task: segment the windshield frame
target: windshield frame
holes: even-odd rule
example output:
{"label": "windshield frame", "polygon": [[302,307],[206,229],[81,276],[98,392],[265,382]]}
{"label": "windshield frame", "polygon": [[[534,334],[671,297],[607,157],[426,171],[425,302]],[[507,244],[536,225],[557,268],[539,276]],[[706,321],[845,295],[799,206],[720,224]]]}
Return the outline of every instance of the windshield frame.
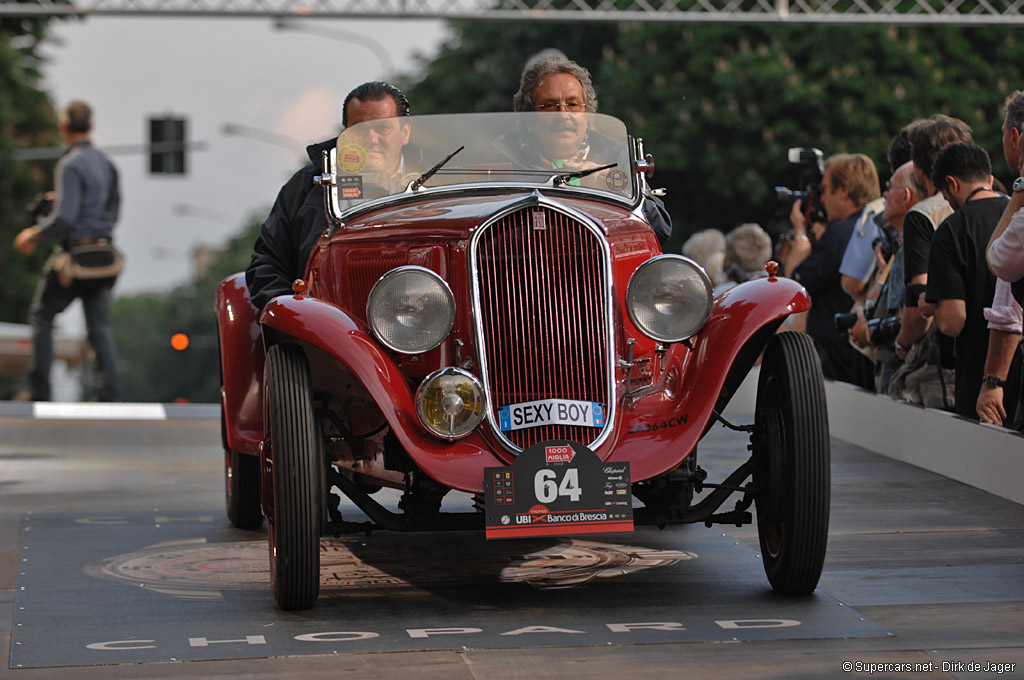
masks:
{"label": "windshield frame", "polygon": [[[584,113],[588,124],[584,147],[588,152],[596,146],[589,142],[592,135],[606,153],[615,153],[616,168],[592,175],[589,182],[565,180],[565,176],[578,171],[579,166],[553,167],[526,167],[516,159],[503,157],[493,163],[460,165],[463,130],[470,136],[482,131],[483,135],[470,140],[477,144],[477,157],[485,151],[507,155],[502,138],[517,135],[521,137],[530,124],[546,123],[559,114],[527,112],[444,114],[381,119],[412,127],[411,143],[415,144],[418,130],[421,139],[435,133],[424,145],[412,147],[422,155],[424,168],[416,168],[390,187],[376,186],[384,195],[354,200],[342,197],[340,187],[344,183],[357,181],[362,192],[362,177],[375,177],[379,174],[360,174],[366,163],[365,151],[360,164],[347,161],[347,167],[339,167],[339,148],[352,149],[350,140],[372,121],[353,126],[340,134],[334,147],[323,153],[323,175],[315,179],[325,190],[325,208],[329,218],[338,223],[344,223],[363,213],[386,206],[463,193],[488,194],[541,192],[546,195],[584,198],[606,202],[635,210],[643,200],[644,186],[637,162],[638,146],[619,119],[603,114]],[[510,133],[487,139],[487,134],[503,131]],[[424,182],[420,181],[429,169],[435,172]],[[446,125],[453,128],[446,139],[443,134]],[[443,182],[457,175],[464,181]],[[583,168],[601,167],[595,162],[589,162]],[[529,179],[507,178],[511,176],[529,175]],[[484,141],[494,148],[483,148]]]}

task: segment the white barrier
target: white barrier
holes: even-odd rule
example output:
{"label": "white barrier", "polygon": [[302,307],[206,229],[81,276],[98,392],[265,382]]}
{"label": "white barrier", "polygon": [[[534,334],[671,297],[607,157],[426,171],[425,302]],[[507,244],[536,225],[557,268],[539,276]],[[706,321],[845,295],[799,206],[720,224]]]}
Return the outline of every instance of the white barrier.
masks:
{"label": "white barrier", "polygon": [[[825,387],[831,437],[942,475],[1024,505],[1024,436],[1011,430],[968,420],[949,412],[909,404],[871,393],[846,383],[826,381]],[[758,370],[755,366],[731,402],[725,413],[752,413],[754,409]]]}

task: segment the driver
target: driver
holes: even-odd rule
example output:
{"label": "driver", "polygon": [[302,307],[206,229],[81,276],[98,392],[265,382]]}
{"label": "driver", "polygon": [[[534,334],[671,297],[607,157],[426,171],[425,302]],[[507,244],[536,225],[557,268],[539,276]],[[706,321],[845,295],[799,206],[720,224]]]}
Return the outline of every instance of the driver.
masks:
{"label": "driver", "polygon": [[[543,57],[527,65],[521,77],[520,90],[513,96],[513,109],[518,112],[546,112],[554,115],[531,116],[525,132],[507,133],[494,140],[494,146],[517,165],[540,169],[563,169],[573,172],[615,163],[628,172],[628,162],[615,151],[620,146],[607,136],[588,125],[588,113],[597,113],[597,99],[589,71],[559,52],[557,56]],[[644,216],[655,232],[662,247],[668,240],[672,232],[671,219],[662,202],[655,196],[647,195],[642,203]],[[580,180],[570,180],[575,185]]]}
{"label": "driver", "polygon": [[404,149],[408,145],[411,133],[410,122],[401,118],[380,118],[368,121],[354,127],[346,128],[337,138],[337,153],[338,165],[343,175],[358,176],[358,181],[367,189],[371,184],[381,188],[387,193],[394,193],[402,190],[401,179],[406,173],[406,161]]}
{"label": "driver", "polygon": [[[325,211],[322,190],[312,179],[320,173],[321,154],[337,144],[334,138],[306,148],[311,162],[294,174],[281,190],[269,215],[262,226],[245,276],[253,305],[261,310],[272,297],[292,293],[292,282],[304,275],[306,263],[316,243],[329,226]],[[358,86],[349,93],[342,108],[342,123],[346,129],[366,121],[410,115],[410,106],[407,98],[399,89],[385,82],[373,81]],[[393,157],[392,136],[382,135],[372,146],[373,162],[382,168],[388,165],[385,159]],[[404,156],[399,146],[400,165],[405,163]]]}

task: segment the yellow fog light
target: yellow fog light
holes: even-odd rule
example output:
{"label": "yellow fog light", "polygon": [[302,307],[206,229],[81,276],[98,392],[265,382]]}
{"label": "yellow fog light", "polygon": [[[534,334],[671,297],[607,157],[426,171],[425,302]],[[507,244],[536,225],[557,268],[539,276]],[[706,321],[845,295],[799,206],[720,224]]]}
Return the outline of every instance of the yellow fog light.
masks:
{"label": "yellow fog light", "polygon": [[453,367],[447,367],[430,374],[421,384],[416,395],[417,412],[421,422],[428,430],[441,437],[451,440],[466,436],[476,428],[485,416],[486,408],[482,386],[475,376],[463,370]]}

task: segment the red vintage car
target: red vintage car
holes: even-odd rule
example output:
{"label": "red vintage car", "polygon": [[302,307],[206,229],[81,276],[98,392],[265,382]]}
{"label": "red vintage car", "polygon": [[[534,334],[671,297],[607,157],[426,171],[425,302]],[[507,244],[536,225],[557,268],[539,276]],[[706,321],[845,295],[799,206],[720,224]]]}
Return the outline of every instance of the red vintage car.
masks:
{"label": "red vintage car", "polygon": [[[536,152],[551,113],[496,113],[413,117],[388,121],[408,129],[399,172],[375,143],[377,120],[351,127],[340,136],[319,177],[330,222],[290,295],[273,298],[261,311],[253,307],[242,274],[227,278],[218,289],[217,308],[223,381],[222,402],[228,517],[236,527],[254,529],[267,517],[274,599],[282,610],[311,608],[319,595],[319,538],[378,528],[399,531],[469,529],[489,538],[630,531],[637,524],[718,523],[740,525],[756,519],[767,577],[778,593],[807,594],[817,586],[826,550],[829,510],[829,436],[821,369],[806,335],[776,332],[787,316],[809,309],[808,293],[794,281],[770,275],[716,295],[703,268],[683,256],[663,253],[644,212],[652,160],[619,120],[601,114],[576,114],[586,127],[587,157],[557,168]],[[762,358],[748,460],[724,480],[712,484],[697,463],[695,449],[758,359]],[[474,512],[442,513],[441,500],[452,488],[474,495]],[[403,491],[398,507],[387,507],[373,497],[384,486]],[[338,510],[344,494],[368,517],[353,522]],[[735,507],[719,511],[735,493]]]}

